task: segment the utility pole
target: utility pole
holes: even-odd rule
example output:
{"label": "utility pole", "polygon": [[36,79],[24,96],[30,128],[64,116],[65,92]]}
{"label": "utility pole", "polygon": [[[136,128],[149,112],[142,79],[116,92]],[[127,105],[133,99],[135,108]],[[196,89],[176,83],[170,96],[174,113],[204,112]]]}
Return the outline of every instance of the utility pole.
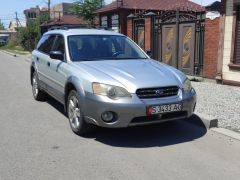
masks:
{"label": "utility pole", "polygon": [[[0,18],[0,30],[3,30],[4,30],[4,27],[2,27],[2,23]],[[3,29],[2,29],[2,28],[3,28]]]}
{"label": "utility pole", "polygon": [[51,13],[50,15],[51,11],[51,0],[48,0],[48,9],[49,15],[49,19],[50,21]]}
{"label": "utility pole", "polygon": [[17,29],[17,31],[19,27],[18,20],[18,14],[19,13],[15,12],[16,17],[16,21]]}

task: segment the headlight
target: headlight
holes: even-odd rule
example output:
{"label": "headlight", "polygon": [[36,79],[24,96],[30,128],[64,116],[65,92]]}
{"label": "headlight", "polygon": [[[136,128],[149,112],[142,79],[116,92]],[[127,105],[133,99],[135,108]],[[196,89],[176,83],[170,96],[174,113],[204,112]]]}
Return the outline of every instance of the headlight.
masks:
{"label": "headlight", "polygon": [[93,83],[92,88],[93,86],[93,92],[94,94],[106,96],[112,99],[116,99],[128,97],[131,97],[131,94],[125,89],[121,87],[104,84],[98,83]]}
{"label": "headlight", "polygon": [[184,91],[189,91],[193,88],[192,87],[191,83],[189,79],[187,79],[184,81],[183,88],[184,86]]}

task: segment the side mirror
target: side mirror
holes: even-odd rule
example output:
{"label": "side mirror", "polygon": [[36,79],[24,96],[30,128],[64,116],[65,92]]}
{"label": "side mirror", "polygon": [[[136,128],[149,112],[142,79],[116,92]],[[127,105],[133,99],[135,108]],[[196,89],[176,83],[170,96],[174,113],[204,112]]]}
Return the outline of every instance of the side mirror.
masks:
{"label": "side mirror", "polygon": [[148,56],[151,57],[152,57],[152,53],[151,50],[147,50],[145,51]]}
{"label": "side mirror", "polygon": [[50,58],[53,59],[58,60],[62,60],[60,61],[64,60],[64,56],[62,52],[60,51],[51,51],[50,54]]}

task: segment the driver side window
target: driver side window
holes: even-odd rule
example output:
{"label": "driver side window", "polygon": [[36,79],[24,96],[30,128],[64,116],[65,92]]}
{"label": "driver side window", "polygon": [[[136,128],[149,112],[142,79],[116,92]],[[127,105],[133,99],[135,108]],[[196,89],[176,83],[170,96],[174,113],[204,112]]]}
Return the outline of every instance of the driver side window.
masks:
{"label": "driver side window", "polygon": [[63,37],[59,35],[59,37],[58,35],[53,48],[52,51],[59,51],[63,53],[61,54],[65,54],[65,49],[64,38]]}
{"label": "driver side window", "polygon": [[38,45],[37,46],[37,50],[46,54],[49,54],[52,48],[52,46],[54,42],[56,36],[52,35],[46,35],[42,37]]}

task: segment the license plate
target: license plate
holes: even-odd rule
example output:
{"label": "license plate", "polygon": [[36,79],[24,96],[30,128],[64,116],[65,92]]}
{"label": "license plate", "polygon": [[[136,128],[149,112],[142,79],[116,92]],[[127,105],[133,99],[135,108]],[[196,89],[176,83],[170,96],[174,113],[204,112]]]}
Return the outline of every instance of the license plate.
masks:
{"label": "license plate", "polygon": [[164,113],[173,112],[181,111],[182,109],[182,104],[168,104],[170,105],[166,105],[152,106],[148,107],[148,113],[149,115],[160,114]]}

